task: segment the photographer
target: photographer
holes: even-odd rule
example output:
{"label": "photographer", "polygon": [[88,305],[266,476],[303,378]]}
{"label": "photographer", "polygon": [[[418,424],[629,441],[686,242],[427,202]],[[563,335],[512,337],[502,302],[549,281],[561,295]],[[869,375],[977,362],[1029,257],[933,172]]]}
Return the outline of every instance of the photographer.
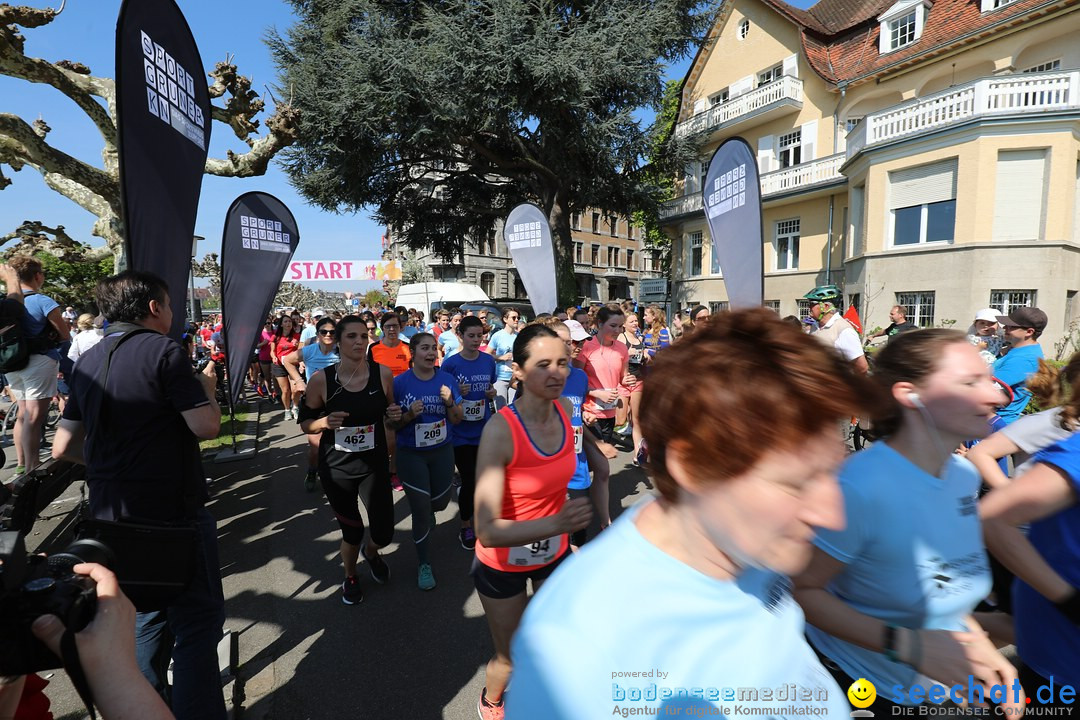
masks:
{"label": "photographer", "polygon": [[[75,642],[96,706],[105,720],[134,717],[150,720],[170,720],[173,716],[162,700],[141,676],[135,661],[133,625],[135,613],[134,608],[120,590],[115,575],[99,564],[79,564],[74,569],[78,574],[87,575],[96,581],[97,611],[92,622],[83,630],[75,635]],[[59,658],[64,627],[55,615],[43,615],[33,623],[32,632]],[[21,677],[0,679],[0,718],[14,718],[22,692],[25,678]]]}
{"label": "photographer", "polygon": [[164,699],[169,700],[166,673],[171,655],[174,662],[171,707],[178,718],[226,718],[215,647],[221,638],[225,612],[214,520],[204,507],[207,497],[197,438],[213,438],[219,432],[221,411],[214,399],[215,379],[212,363],[200,374],[194,374],[181,346],[166,336],[173,318],[166,282],[153,274],[129,270],[101,281],[95,290],[97,303],[110,323],[110,333],[82,357],[73,373],[71,397],[54,440],[53,456],[85,464],[91,517],[99,520],[181,525],[194,529],[194,567],[185,591],[164,609],[136,614],[136,656],[141,671]]}

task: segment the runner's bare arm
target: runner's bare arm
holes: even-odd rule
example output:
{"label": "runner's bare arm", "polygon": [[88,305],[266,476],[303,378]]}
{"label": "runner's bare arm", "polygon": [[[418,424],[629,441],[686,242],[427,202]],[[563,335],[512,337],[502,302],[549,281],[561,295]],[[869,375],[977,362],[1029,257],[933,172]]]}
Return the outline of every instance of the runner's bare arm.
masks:
{"label": "runner's bare arm", "polygon": [[[309,409],[317,411],[325,408],[326,384],[325,374],[320,370],[313,375],[307,386],[307,391],[304,397],[304,406]],[[326,418],[308,418],[301,420],[300,425],[302,431],[307,434],[317,434],[326,429]]]}

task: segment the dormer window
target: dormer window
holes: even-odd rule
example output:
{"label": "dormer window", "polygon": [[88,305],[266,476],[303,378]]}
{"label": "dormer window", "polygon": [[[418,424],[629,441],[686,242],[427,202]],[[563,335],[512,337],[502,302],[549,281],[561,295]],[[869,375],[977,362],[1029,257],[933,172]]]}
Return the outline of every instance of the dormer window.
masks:
{"label": "dormer window", "polygon": [[880,27],[879,49],[882,54],[891,52],[907,46],[915,42],[921,37],[929,7],[929,3],[922,0],[900,0],[879,17]]}
{"label": "dormer window", "polygon": [[1016,0],[981,0],[981,11],[984,13],[1006,6],[1014,2]]}

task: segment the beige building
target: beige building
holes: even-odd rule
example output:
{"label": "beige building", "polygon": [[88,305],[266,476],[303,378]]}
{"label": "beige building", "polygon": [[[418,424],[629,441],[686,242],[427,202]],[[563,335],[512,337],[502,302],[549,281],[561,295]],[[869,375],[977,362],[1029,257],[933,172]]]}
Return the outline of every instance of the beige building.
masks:
{"label": "beige building", "polygon": [[804,12],[778,0],[728,0],[686,77],[676,133],[700,138],[701,162],[686,170],[679,197],[665,205],[661,218],[674,243],[674,302],[681,306],[699,303],[722,309],[727,299],[721,275],[711,262],[711,241],[702,210],[700,183],[709,157],[722,140],[738,134],[756,148],[762,184],[766,304],[785,315],[800,311],[800,296],[819,283],[836,282],[859,311],[866,329],[887,324],[890,306],[901,303],[920,326],[949,325],[966,329],[978,308],[1035,304],[1051,318],[1041,344],[1050,355],[1080,314],[1080,104],[1080,0],[822,0]]}
{"label": "beige building", "polygon": [[[576,302],[583,304],[637,298],[640,279],[659,276],[658,262],[653,251],[643,248],[643,229],[633,226],[627,218],[608,215],[600,211],[588,210],[571,216],[571,227],[574,244],[574,265],[577,288]],[[511,258],[499,225],[482,241],[468,239],[459,255],[449,262],[428,251],[417,252],[418,259],[427,269],[427,280],[478,284],[491,299],[526,299],[525,289]],[[401,259],[403,251],[396,233],[388,230],[383,254],[385,258]]]}

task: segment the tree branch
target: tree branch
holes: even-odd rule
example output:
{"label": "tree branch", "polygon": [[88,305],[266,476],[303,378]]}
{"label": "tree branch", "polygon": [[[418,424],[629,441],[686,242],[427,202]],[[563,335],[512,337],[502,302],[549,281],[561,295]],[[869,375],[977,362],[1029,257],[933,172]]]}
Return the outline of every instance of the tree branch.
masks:
{"label": "tree branch", "polygon": [[208,158],[205,167],[205,172],[216,176],[237,177],[250,177],[264,174],[270,161],[281,149],[294,143],[297,138],[299,118],[299,111],[288,105],[280,105],[266,123],[269,133],[255,141],[250,141],[251,151],[238,155],[229,150],[226,159]]}
{"label": "tree branch", "polygon": [[29,125],[19,117],[9,113],[0,113],[0,157],[5,163],[12,156],[24,162],[32,164],[44,173],[58,173],[72,180],[104,198],[119,211],[118,187],[115,178],[51,146]]}

